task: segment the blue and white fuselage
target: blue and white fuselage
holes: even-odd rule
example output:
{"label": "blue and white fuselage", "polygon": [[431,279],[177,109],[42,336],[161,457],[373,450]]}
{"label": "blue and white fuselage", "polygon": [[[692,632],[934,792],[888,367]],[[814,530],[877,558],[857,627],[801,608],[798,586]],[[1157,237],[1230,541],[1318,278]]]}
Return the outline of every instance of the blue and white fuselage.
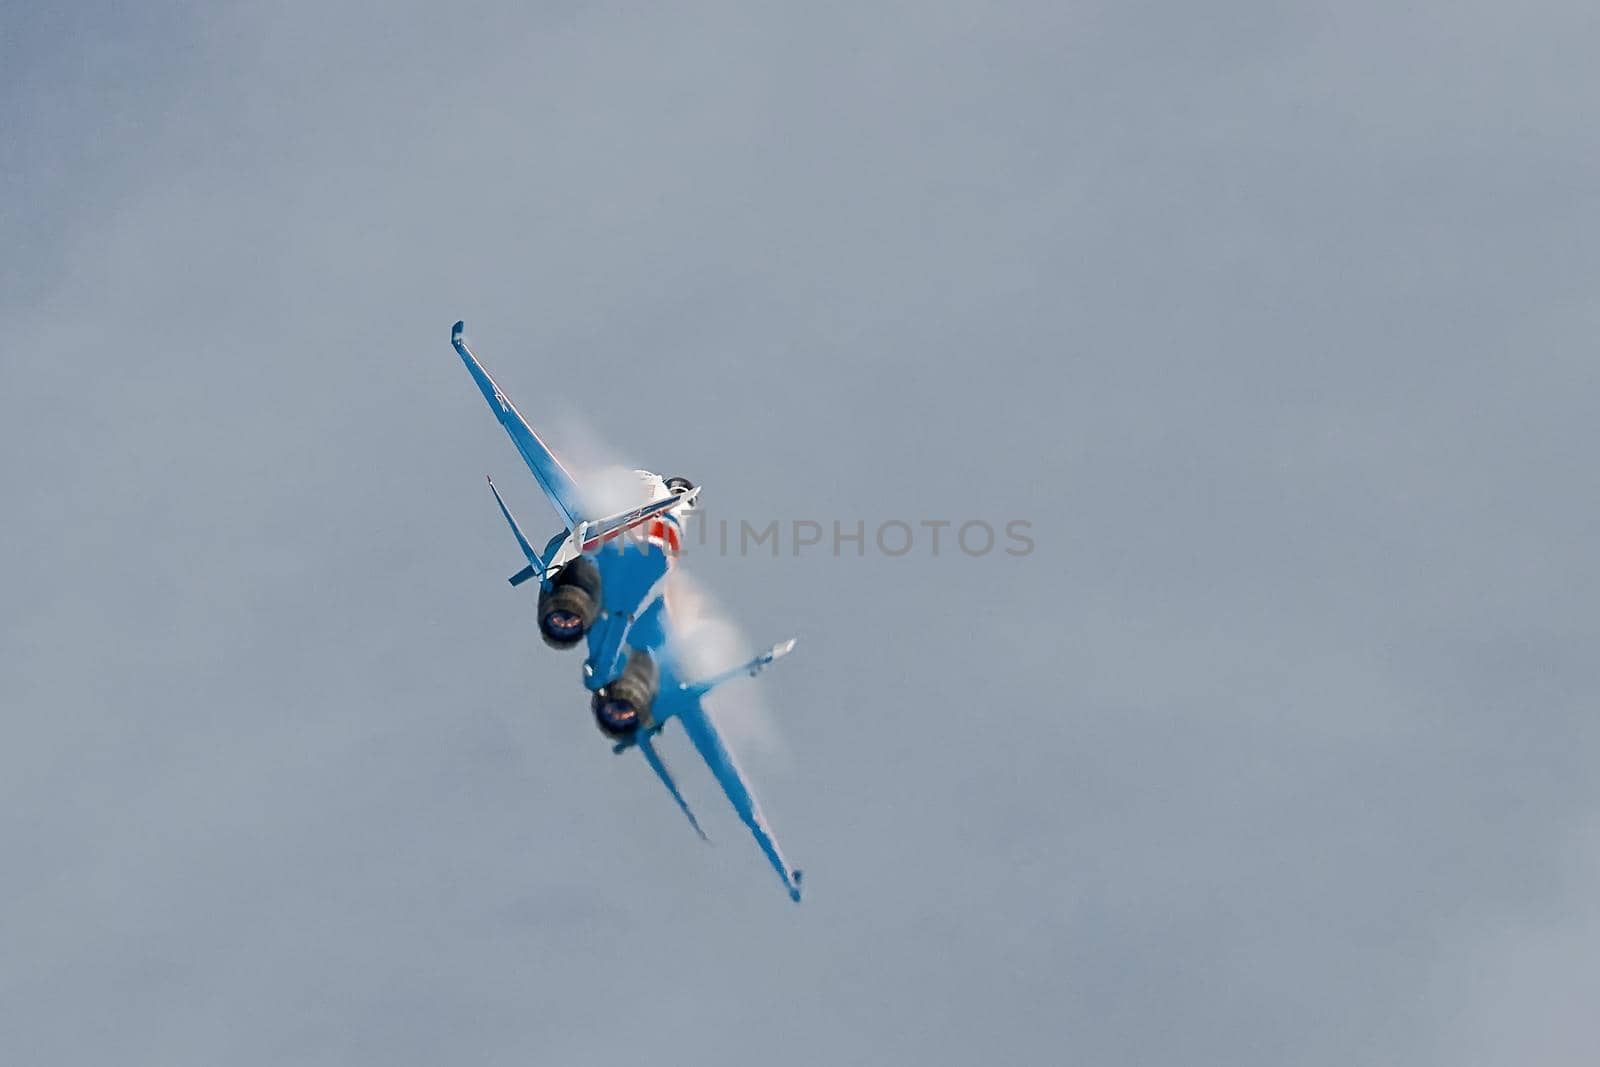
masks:
{"label": "blue and white fuselage", "polygon": [[584,643],[588,652],[581,671],[597,726],[613,743],[614,752],[638,749],[698,833],[701,829],[652,740],[670,720],[677,719],[795,901],[800,899],[801,873],[787,865],[743,774],[703,706],[705,694],[732,678],[756,674],[794,648],[792,639],[724,672],[701,678],[690,668],[673,619],[667,581],[682,542],[682,517],[695,507],[699,490],[685,480],[639,471],[629,507],[607,514],[597,508],[474,357],[463,338],[463,323],[455,324],[451,342],[565,526],[537,552],[490,482],[497,503],[528,563],[509,580],[514,587],[537,580],[539,592],[539,626],[546,643],[561,649]]}

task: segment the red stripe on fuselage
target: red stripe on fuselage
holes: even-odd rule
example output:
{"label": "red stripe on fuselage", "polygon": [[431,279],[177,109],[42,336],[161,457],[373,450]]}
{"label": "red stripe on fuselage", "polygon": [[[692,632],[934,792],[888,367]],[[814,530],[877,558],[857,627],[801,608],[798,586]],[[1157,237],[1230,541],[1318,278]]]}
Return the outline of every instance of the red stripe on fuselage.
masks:
{"label": "red stripe on fuselage", "polygon": [[680,550],[681,544],[679,531],[676,523],[669,523],[662,520],[654,520],[649,524],[647,536],[649,540],[662,544],[671,554],[675,554]]}

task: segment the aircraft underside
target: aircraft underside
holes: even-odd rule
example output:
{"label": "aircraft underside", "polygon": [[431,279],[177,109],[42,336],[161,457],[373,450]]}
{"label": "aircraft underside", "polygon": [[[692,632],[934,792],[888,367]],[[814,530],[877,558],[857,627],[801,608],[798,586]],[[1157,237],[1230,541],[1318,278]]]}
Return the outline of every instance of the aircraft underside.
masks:
{"label": "aircraft underside", "polygon": [[715,688],[735,678],[757,674],[793,649],[793,639],[708,677],[695,675],[677,643],[684,639],[669,610],[669,577],[681,536],[681,517],[694,507],[699,491],[690,481],[637,471],[636,504],[608,515],[585,499],[573,477],[479,364],[464,342],[462,322],[452,330],[452,343],[565,527],[536,551],[490,481],[495,499],[528,563],[509,579],[512,586],[538,581],[537,625],[544,643],[559,652],[586,645],[582,674],[596,725],[618,753],[638,749],[697,833],[706,836],[651,739],[676,718],[795,901],[800,899],[801,873],[787,865],[739,766],[705,710],[702,699]]}

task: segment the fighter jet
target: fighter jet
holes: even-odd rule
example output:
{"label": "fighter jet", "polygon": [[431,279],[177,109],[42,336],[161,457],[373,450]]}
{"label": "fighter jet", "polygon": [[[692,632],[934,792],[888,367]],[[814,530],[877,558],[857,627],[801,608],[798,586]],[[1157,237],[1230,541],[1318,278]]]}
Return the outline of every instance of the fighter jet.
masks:
{"label": "fighter jet", "polygon": [[801,898],[802,871],[789,867],[738,764],[704,708],[705,695],[730,680],[758,674],[794,648],[794,639],[780,643],[742,664],[705,677],[695,675],[681,626],[675,623],[667,580],[682,542],[682,519],[695,507],[700,490],[687,479],[637,471],[637,502],[613,514],[598,515],[573,477],[488,374],[465,343],[463,321],[452,328],[452,344],[559,517],[562,528],[537,551],[490,480],[492,494],[528,564],[508,579],[513,587],[538,583],[537,622],[544,643],[557,650],[586,646],[582,674],[595,723],[617,754],[638,750],[702,839],[706,837],[654,742],[667,723],[677,719],[796,903]]}

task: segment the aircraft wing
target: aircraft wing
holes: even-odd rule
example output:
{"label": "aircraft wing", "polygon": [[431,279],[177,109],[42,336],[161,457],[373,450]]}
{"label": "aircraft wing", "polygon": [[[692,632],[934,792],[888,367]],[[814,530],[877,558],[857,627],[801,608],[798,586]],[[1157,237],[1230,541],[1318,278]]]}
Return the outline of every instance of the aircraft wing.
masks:
{"label": "aircraft wing", "polygon": [[788,866],[740,769],[705,710],[701,700],[697,699],[677,714],[687,734],[716,777],[724,792],[780,877],[792,900],[799,902],[801,893],[802,872]]}
{"label": "aircraft wing", "polygon": [[571,475],[539,437],[476,359],[463,340],[464,323],[459,321],[452,328],[452,343],[498,419],[513,441],[537,481],[569,530],[574,528],[585,518],[576,484]]}

